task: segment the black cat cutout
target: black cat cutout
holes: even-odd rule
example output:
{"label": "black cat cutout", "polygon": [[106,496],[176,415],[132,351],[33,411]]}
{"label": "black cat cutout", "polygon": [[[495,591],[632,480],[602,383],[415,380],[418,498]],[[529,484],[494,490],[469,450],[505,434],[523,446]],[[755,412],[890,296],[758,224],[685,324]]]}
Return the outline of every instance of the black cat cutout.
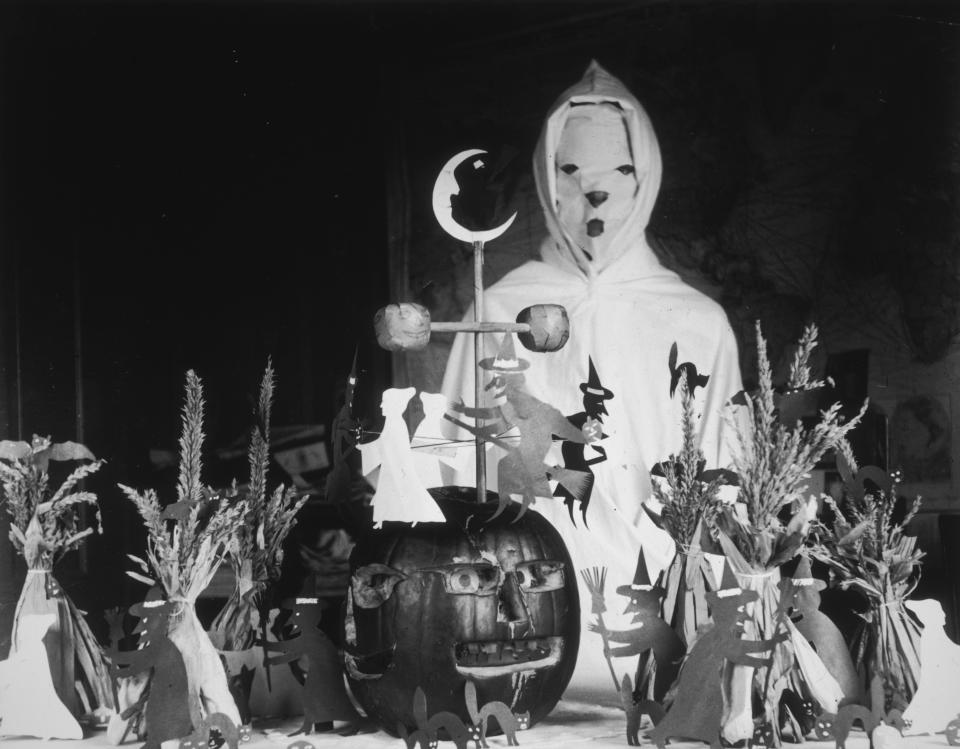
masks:
{"label": "black cat cutout", "polygon": [[488,724],[491,719],[496,720],[499,727],[507,739],[508,746],[519,746],[516,736],[517,731],[526,729],[529,725],[529,712],[516,714],[502,701],[492,700],[479,707],[476,686],[472,680],[468,680],[465,685],[465,702],[468,713],[473,724],[469,737],[483,747],[487,747],[486,739]]}
{"label": "black cat cutout", "polygon": [[414,749],[419,745],[420,749],[430,749],[431,745],[430,739],[426,730],[419,728],[409,733],[402,722],[397,722],[397,733],[406,745],[407,749]]}
{"label": "black cat cutout", "polygon": [[659,749],[664,749],[669,738],[697,739],[709,743],[712,749],[721,749],[720,724],[723,705],[720,673],[725,662],[761,668],[772,664],[772,656],[761,658],[750,653],[772,651],[777,644],[786,640],[789,635],[785,632],[777,634],[774,638],[759,641],[742,639],[743,627],[747,617],[745,606],[759,598],[758,591],[741,589],[725,561],[721,589],[705,593],[713,618],[713,626],[697,639],[680,671],[675,698],[665,717],[649,734]]}
{"label": "black cat cutout", "polygon": [[706,387],[709,379],[709,375],[702,375],[698,373],[696,365],[691,362],[685,362],[677,365],[678,355],[678,349],[677,344],[675,341],[671,347],[668,362],[671,377],[670,388],[670,398],[672,399],[679,384],[682,374],[686,375],[687,387],[691,396],[695,395],[696,387]]}
{"label": "black cat cutout", "polygon": [[233,673],[227,672],[228,688],[237,708],[242,724],[249,724],[252,719],[252,715],[249,703],[250,696],[256,671],[245,665],[241,665],[240,673]]}
{"label": "black cat cutout", "polygon": [[[564,468],[585,474],[584,483],[579,492],[575,493],[559,482],[553,496],[563,497],[570,516],[571,521],[575,521],[573,513],[575,500],[579,500],[581,515],[586,526],[586,514],[592,492],[595,477],[590,467],[608,459],[604,448],[595,444],[591,446],[596,456],[588,459],[585,455],[586,443],[563,440],[561,446]],[[589,369],[587,382],[580,384],[584,410],[566,417],[573,426],[582,431],[589,420],[594,430],[601,432],[594,439],[602,439],[607,436],[602,433],[602,417],[608,413],[603,401],[615,398],[613,392],[606,388],[601,384],[592,359],[588,358]]]}
{"label": "black cat cutout", "polygon": [[440,738],[440,731],[444,732],[444,740],[452,741],[458,749],[467,749],[468,743],[472,740],[471,733],[461,718],[452,712],[442,711],[433,715],[428,715],[426,696],[421,687],[417,687],[414,697],[413,710],[418,729],[426,734],[428,741],[429,749],[437,749]]}
{"label": "black cat cutout", "polygon": [[195,722],[199,722],[199,705],[191,705],[187,673],[182,654],[168,636],[169,620],[175,605],[169,601],[155,600],[136,604],[130,608],[130,613],[140,619],[133,632],[142,634],[138,649],[129,651],[109,650],[108,655],[111,661],[111,674],[114,679],[151,671],[145,693],[144,723],[147,739],[143,749],[159,749],[163,741],[179,739],[190,734]]}
{"label": "black cat cutout", "polygon": [[625,674],[623,678],[619,694],[622,706],[626,715],[626,734],[628,746],[640,746],[639,733],[642,717],[647,714],[654,727],[664,718],[664,708],[658,702],[651,700],[637,700],[634,694],[634,690],[629,675]]}
{"label": "black cat cutout", "polygon": [[[684,643],[668,623],[661,618],[661,602],[666,592],[659,586],[651,585],[643,549],[640,549],[633,584],[618,586],[617,593],[630,598],[624,614],[632,614],[634,627],[628,630],[603,630],[606,656],[615,657],[642,655],[648,651],[652,652],[656,665],[653,695],[654,700],[661,702],[677,676],[686,649]],[[602,632],[599,625],[592,623],[587,627],[591,631]],[[619,647],[608,647],[607,641],[625,644]]]}
{"label": "black cat cutout", "polygon": [[187,737],[182,738],[179,745],[180,749],[208,749],[212,746],[217,746],[221,744],[214,744],[211,737],[212,732],[216,731],[222,744],[231,749],[238,749],[240,742],[248,742],[251,738],[251,731],[249,725],[237,726],[225,714],[217,712],[209,714],[202,719],[198,728]]}
{"label": "black cat cutout", "polygon": [[291,622],[295,627],[295,637],[278,642],[268,641],[263,643],[265,653],[276,652],[281,654],[265,657],[265,665],[277,665],[302,659],[306,661],[306,673],[301,693],[304,716],[302,727],[291,735],[308,734],[313,730],[323,731],[332,729],[332,721],[337,720],[355,724],[361,720],[346,692],[340,660],[335,646],[318,627],[322,613],[319,598],[296,598]]}
{"label": "black cat cutout", "polygon": [[847,705],[839,708],[832,722],[832,735],[835,740],[835,749],[845,749],[847,739],[855,722],[860,722],[868,737],[880,722],[869,709],[861,705]]}

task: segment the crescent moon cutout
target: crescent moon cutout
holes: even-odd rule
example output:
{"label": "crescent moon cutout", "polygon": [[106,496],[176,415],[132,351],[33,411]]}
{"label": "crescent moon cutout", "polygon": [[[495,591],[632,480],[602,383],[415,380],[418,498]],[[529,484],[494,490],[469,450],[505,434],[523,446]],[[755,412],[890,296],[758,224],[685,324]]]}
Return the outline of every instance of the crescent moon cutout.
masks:
{"label": "crescent moon cutout", "polygon": [[433,211],[441,227],[449,234],[455,238],[468,243],[487,242],[498,237],[508,229],[517,216],[516,212],[500,226],[485,231],[470,231],[453,219],[451,197],[460,193],[460,187],[454,175],[455,169],[470,157],[486,153],[486,151],[479,149],[469,149],[455,155],[446,163],[440,172],[435,183],[432,198]]}

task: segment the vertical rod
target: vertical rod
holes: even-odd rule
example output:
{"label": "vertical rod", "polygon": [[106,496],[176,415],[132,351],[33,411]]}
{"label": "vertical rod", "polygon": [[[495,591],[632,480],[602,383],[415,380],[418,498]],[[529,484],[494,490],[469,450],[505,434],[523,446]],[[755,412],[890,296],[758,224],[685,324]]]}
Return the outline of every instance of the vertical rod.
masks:
{"label": "vertical rod", "polygon": [[[476,239],[473,243],[474,255],[474,296],[475,318],[477,322],[483,321],[484,313],[483,282],[482,270],[484,242]],[[479,434],[484,421],[478,413],[476,420],[477,435],[475,437],[477,501],[482,503],[486,501],[486,466],[485,443]],[[475,407],[480,410],[483,387],[479,364],[484,355],[483,333],[478,332],[474,334],[474,381]]]}
{"label": "vertical rod", "polygon": [[[83,315],[81,270],[79,246],[75,243],[73,257],[73,289],[74,323],[73,339],[75,402],[75,439],[81,444],[86,444],[85,428],[83,366]],[[78,554],[81,573],[87,573],[88,567],[87,543],[79,545]],[[87,507],[81,503],[79,516],[82,526],[86,526],[87,516]]]}

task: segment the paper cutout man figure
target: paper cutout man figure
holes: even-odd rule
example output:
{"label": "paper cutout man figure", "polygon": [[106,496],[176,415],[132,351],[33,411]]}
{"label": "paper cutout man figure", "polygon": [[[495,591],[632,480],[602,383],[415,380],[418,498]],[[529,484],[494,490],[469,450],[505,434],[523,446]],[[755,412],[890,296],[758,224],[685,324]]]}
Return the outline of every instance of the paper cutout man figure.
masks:
{"label": "paper cutout man figure", "polygon": [[[652,572],[669,565],[671,553],[655,554],[653,550],[668,534],[655,528],[641,506],[652,494],[647,470],[664,455],[664,448],[683,443],[677,400],[669,398],[671,374],[666,365],[671,345],[679,340],[683,356],[711,375],[707,386],[697,388],[695,408],[700,417],[698,438],[709,468],[726,467],[731,463],[725,402],[742,387],[736,341],[723,309],[661,265],[645,235],[661,183],[662,161],[653,125],[641,103],[619,81],[594,61],[580,80],[560,95],[546,117],[533,158],[536,186],[548,233],[539,246],[539,259],[522,264],[485,290],[484,318],[509,321],[530,304],[557,303],[567,308],[571,336],[563,349],[549,354],[529,353],[530,367],[523,373],[529,393],[568,414],[581,410],[580,395],[571,384],[585,381],[589,355],[602,367],[603,384],[616,394],[615,408],[604,421],[608,461],[594,466],[595,480],[590,501],[589,528],[572,528],[566,507],[561,503],[540,503],[537,509],[563,533],[575,569],[606,567],[612,580],[630,580],[636,559],[622,550],[645,547]],[[457,335],[449,357],[442,390],[452,403],[462,399],[473,405],[474,365],[471,337]],[[590,607],[582,607],[583,641],[571,687],[591,692],[609,688],[609,669],[587,628]],[[496,351],[498,335],[485,336],[486,351]],[[490,489],[497,489],[493,458],[487,478]],[[458,475],[457,484],[472,485],[471,471]],[[591,596],[580,580],[581,601]],[[473,321],[473,310],[466,310],[464,319]]]}
{"label": "paper cutout man figure", "polygon": [[374,527],[381,528],[384,521],[416,522],[445,522],[444,517],[438,505],[420,482],[411,452],[409,432],[402,414],[416,391],[414,387],[402,389],[388,389],[383,392],[381,406],[385,421],[380,437],[376,440],[359,446],[363,456],[363,472],[366,476],[379,466],[379,474],[375,493],[372,500]]}
{"label": "paper cutout man figure", "polygon": [[17,650],[5,661],[0,662],[0,736],[32,736],[45,739],[83,739],[83,730],[59,697],[53,684],[44,637],[57,618],[54,614],[27,614],[21,620]]}
{"label": "paper cutout man figure", "polygon": [[[579,499],[586,484],[588,473],[558,467],[548,468],[545,461],[555,435],[565,440],[580,443],[587,442],[583,431],[574,427],[558,409],[537,399],[526,390],[522,373],[529,365],[528,361],[516,357],[512,334],[506,333],[503,338],[496,357],[481,360],[479,366],[494,375],[486,389],[494,388],[500,404],[493,408],[470,409],[461,403],[452,405],[454,412],[488,421],[478,429],[462,423],[463,427],[506,449],[508,454],[499,461],[497,478],[501,505],[491,519],[501,513],[511,495],[519,495],[523,504],[518,519],[538,497],[550,498],[554,495],[548,479],[554,477]],[[519,433],[519,442],[514,446],[499,436],[515,427]]]}
{"label": "paper cutout man figure", "polygon": [[[633,615],[633,622],[636,626],[628,630],[605,630],[605,640],[625,644],[621,647],[605,648],[611,657],[641,656],[651,650],[656,664],[653,698],[660,703],[675,679],[685,652],[684,643],[669,625],[661,617],[661,601],[665,594],[663,588],[651,584],[643,550],[639,552],[633,584],[618,586],[617,593],[630,599],[624,613]],[[641,679],[640,668],[636,680],[639,687]],[[601,631],[596,627],[591,627],[592,631]],[[641,658],[641,666],[646,660]]]}
{"label": "paper cutout man figure", "polygon": [[711,749],[721,749],[720,729],[723,706],[721,669],[725,662],[758,668],[769,666],[773,656],[762,658],[750,654],[769,651],[790,636],[784,632],[769,640],[742,640],[744,625],[747,619],[746,604],[758,600],[758,591],[741,589],[727,562],[725,561],[720,590],[707,592],[706,596],[714,621],[713,626],[696,641],[681,669],[675,698],[667,715],[650,733],[650,738],[662,749],[670,738],[698,739],[710,744]]}
{"label": "paper cutout man figure", "polygon": [[905,601],[905,605],[916,614],[923,626],[920,642],[920,672],[917,690],[902,717],[909,724],[909,734],[944,732],[948,723],[960,714],[960,697],[957,692],[960,681],[960,647],[949,638],[944,629],[945,617],[941,604],[933,598],[913,601]]}
{"label": "paper cutout man figure", "polygon": [[[585,484],[579,498],[562,484],[558,484],[554,492],[555,496],[563,497],[572,522],[573,518],[574,499],[579,499],[581,514],[586,525],[586,514],[594,482],[594,475],[590,467],[607,459],[606,449],[598,444],[591,444],[595,457],[586,458],[587,444],[564,440],[561,446],[561,451],[565,468],[586,473]],[[603,401],[613,399],[614,393],[601,384],[591,356],[588,360],[589,374],[586,382],[580,384],[580,389],[583,394],[583,411],[567,416],[569,422],[589,435],[591,443],[603,439],[603,416],[608,413]]]}
{"label": "paper cutout man figure", "polygon": [[861,697],[862,689],[844,637],[833,621],[819,610],[821,599],[820,592],[826,588],[826,582],[813,577],[809,560],[806,556],[802,556],[792,578],[783,578],[780,582],[782,600],[792,599],[793,613],[791,618],[796,628],[816,651],[827,670],[837,681],[847,702],[858,702]]}
{"label": "paper cutout man figure", "polygon": [[306,675],[302,691],[304,717],[301,729],[291,735],[308,734],[315,730],[330,730],[335,720],[351,723],[359,722],[360,718],[346,693],[341,663],[335,646],[319,627],[322,610],[318,598],[312,597],[296,598],[292,621],[298,631],[293,638],[279,642],[267,641],[262,644],[266,652],[276,652],[280,655],[268,656],[264,662],[268,665],[276,665],[302,659],[306,661]]}

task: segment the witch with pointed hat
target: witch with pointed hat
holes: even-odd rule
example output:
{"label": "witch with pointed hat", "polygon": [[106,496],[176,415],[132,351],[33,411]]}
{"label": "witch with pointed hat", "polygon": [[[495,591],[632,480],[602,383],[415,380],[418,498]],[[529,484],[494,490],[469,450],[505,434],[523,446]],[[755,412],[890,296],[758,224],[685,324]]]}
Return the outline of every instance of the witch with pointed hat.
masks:
{"label": "witch with pointed hat", "polygon": [[[620,647],[610,648],[605,645],[605,654],[611,657],[641,656],[650,651],[656,664],[653,699],[660,703],[675,679],[685,652],[684,644],[674,631],[661,617],[661,602],[665,592],[660,586],[651,584],[643,549],[641,548],[633,581],[630,585],[617,586],[617,593],[630,599],[623,613],[633,615],[632,623],[637,626],[627,630],[604,630],[605,640],[625,644]],[[641,657],[635,684],[641,684],[641,670],[647,660]],[[599,626],[590,624],[591,631],[600,631]]]}
{"label": "witch with pointed hat", "polygon": [[[573,520],[574,501],[579,499],[581,515],[586,526],[586,514],[594,483],[594,477],[591,466],[607,460],[606,449],[596,443],[607,436],[603,432],[603,416],[608,413],[604,402],[613,398],[615,394],[601,384],[592,357],[588,357],[589,372],[587,382],[581,383],[579,387],[583,395],[582,399],[584,410],[566,417],[568,421],[587,435],[590,441],[586,443],[563,441],[560,446],[565,468],[585,473],[586,477],[582,490],[576,495],[562,483],[558,483],[553,495],[563,497],[572,522]],[[586,448],[589,443],[594,453],[594,457],[586,458]]]}
{"label": "witch with pointed hat", "polygon": [[[507,454],[498,462],[498,481],[500,506],[493,517],[501,513],[512,495],[520,495],[523,511],[539,497],[553,497],[549,482],[548,468],[544,461],[551,446],[554,435],[564,440],[582,443],[586,441],[583,431],[574,427],[558,409],[537,399],[526,390],[523,372],[529,367],[529,362],[516,356],[512,333],[503,336],[497,355],[480,361],[478,366],[494,374],[486,390],[493,389],[498,402],[493,408],[469,408],[461,402],[452,405],[454,412],[470,417],[483,419],[487,422],[481,427],[474,427],[448,416],[451,421],[506,450]],[[575,479],[584,484],[586,473],[569,470],[564,477],[571,489],[576,491]],[[500,435],[514,427],[519,433],[519,441],[514,445]]]}
{"label": "witch with pointed hat", "polygon": [[680,671],[674,700],[664,719],[650,732],[649,737],[660,749],[664,749],[669,738],[698,739],[710,744],[711,749],[721,749],[721,721],[724,705],[725,674],[730,664],[748,665],[756,668],[770,666],[773,656],[761,658],[751,654],[770,651],[789,636],[784,632],[769,640],[743,640],[744,625],[747,619],[746,605],[759,599],[758,591],[742,590],[726,560],[720,588],[705,594],[711,609],[713,624],[694,644]]}

